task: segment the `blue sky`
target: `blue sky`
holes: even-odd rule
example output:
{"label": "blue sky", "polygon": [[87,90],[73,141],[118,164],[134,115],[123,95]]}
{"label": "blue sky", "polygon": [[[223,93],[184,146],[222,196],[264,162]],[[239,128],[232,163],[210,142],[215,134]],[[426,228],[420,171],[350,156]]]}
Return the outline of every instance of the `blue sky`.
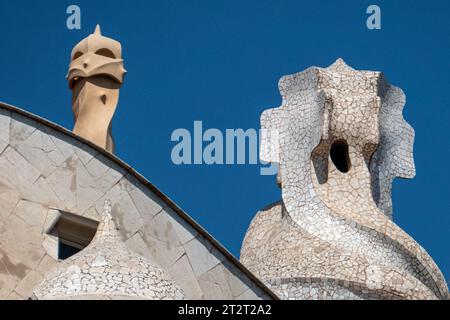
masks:
{"label": "blue sky", "polygon": [[[113,124],[117,155],[146,177],[185,210],[237,257],[248,224],[259,209],[279,199],[280,193],[273,176],[260,176],[258,165],[205,165],[175,166],[170,159],[171,150],[175,143],[170,141],[171,132],[178,127],[192,130],[194,120],[203,120],[203,128],[258,128],[261,111],[279,105],[281,101],[277,86],[280,76],[300,71],[312,65],[326,67],[340,57],[355,68],[383,71],[389,82],[402,88],[408,98],[403,116],[417,131],[414,149],[417,174],[414,180],[396,180],[393,187],[394,220],[429,252],[449,281],[450,277],[450,258],[449,165],[450,161],[449,128],[450,117],[449,72],[449,30],[448,16],[450,5],[448,1],[229,1],[110,1],[0,1],[0,100],[20,107],[71,129],[73,124],[69,92],[65,78],[71,49],[80,40],[93,31],[96,23],[101,24],[103,34],[121,41],[127,73]],[[371,4],[380,5],[382,15],[382,30],[366,29],[366,7]],[[81,7],[81,30],[67,30],[66,25],[66,7],[75,3]]]}

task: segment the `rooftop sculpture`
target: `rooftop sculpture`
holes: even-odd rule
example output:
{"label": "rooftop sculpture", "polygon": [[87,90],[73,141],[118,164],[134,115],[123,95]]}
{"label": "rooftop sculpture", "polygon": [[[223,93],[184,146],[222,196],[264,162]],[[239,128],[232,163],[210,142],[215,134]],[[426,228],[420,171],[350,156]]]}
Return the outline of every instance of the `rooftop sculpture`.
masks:
{"label": "rooftop sculpture", "polygon": [[184,299],[184,294],[173,282],[163,269],[153,264],[143,257],[129,250],[126,246],[117,230],[111,214],[111,201],[106,200],[100,223],[95,236],[87,247],[75,255],[59,263],[34,290],[32,298],[37,299],[147,299],[155,300],[168,299]]}
{"label": "rooftop sculpture", "polygon": [[69,86],[73,91],[73,109],[75,117],[75,135],[56,124],[8,104],[0,103],[0,299],[233,299],[273,299],[277,297],[186,213],[150,182],[113,154],[110,124],[118,99],[118,92],[124,73],[120,44],[114,40],[103,37],[98,26],[95,32],[79,43],[73,50],[68,76]]}
{"label": "rooftop sculpture", "polygon": [[112,39],[105,37],[101,34],[100,27],[97,25],[95,32],[84,39],[75,46],[72,51],[69,69],[67,76],[69,87],[72,91],[72,106],[75,122],[73,132],[78,135],[96,144],[113,153],[114,151],[114,144],[111,132],[111,121],[118,103],[119,95],[119,90],[123,82],[126,71],[123,66],[121,47],[120,43]]}
{"label": "rooftop sculpture", "polygon": [[261,125],[268,133],[262,142],[260,155],[262,160],[279,164],[278,182],[282,190],[282,201],[259,212],[253,220],[247,232],[241,251],[241,261],[284,299],[444,299],[448,291],[444,278],[436,265],[426,251],[392,221],[391,184],[394,177],[411,178],[415,175],[413,152],[414,131],[401,114],[406,99],[401,89],[388,84],[380,72],[354,70],[340,58],[328,68],[311,67],[300,73],[283,77],[278,84],[283,99],[281,107],[267,110],[261,115]]}
{"label": "rooftop sculpture", "polygon": [[[267,110],[261,115],[261,126],[264,131],[260,155],[262,160],[279,164],[277,181],[282,191],[282,200],[259,212],[248,229],[241,251],[241,260],[252,273],[239,264],[202,229],[157,189],[112,155],[65,131],[9,106],[0,105],[0,131],[5,142],[0,180],[5,187],[3,215],[4,232],[0,233],[3,256],[16,262],[16,274],[4,273],[0,296],[41,299],[99,299],[268,298],[297,299],[447,299],[448,289],[444,277],[426,251],[392,221],[391,185],[394,177],[411,178],[415,175],[413,156],[414,131],[402,116],[405,97],[402,90],[389,84],[380,72],[354,70],[339,59],[328,68],[311,67],[300,73],[283,77],[278,84],[283,99],[281,107]],[[98,25],[96,31],[73,48],[67,79],[73,94],[74,133],[111,152],[115,150],[111,134],[111,123],[125,72],[119,42],[102,36]],[[116,207],[112,214],[110,201],[106,200],[95,237],[85,248],[63,261],[57,250],[65,238],[61,228],[55,236],[46,226],[57,221],[61,212],[97,219],[104,199],[113,199]],[[71,225],[75,235],[82,232],[80,223]],[[272,291],[268,290],[255,276],[262,280]]]}

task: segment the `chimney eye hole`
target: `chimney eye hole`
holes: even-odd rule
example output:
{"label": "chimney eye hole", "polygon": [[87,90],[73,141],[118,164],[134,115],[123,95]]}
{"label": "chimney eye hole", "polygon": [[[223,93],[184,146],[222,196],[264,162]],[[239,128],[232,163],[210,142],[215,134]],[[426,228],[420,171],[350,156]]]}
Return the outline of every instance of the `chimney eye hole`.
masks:
{"label": "chimney eye hole", "polygon": [[77,59],[83,55],[83,53],[78,51],[78,52],[75,53],[72,60],[76,60]]}
{"label": "chimney eye hole", "polygon": [[334,142],[333,143],[330,148],[330,157],[333,163],[337,169],[341,172],[345,173],[349,171],[351,166],[348,149],[348,144],[343,140],[338,140]]}
{"label": "chimney eye hole", "polygon": [[115,59],[115,57],[114,53],[110,50],[105,48],[102,48],[98,50],[95,53],[95,54],[103,56],[110,58]]}

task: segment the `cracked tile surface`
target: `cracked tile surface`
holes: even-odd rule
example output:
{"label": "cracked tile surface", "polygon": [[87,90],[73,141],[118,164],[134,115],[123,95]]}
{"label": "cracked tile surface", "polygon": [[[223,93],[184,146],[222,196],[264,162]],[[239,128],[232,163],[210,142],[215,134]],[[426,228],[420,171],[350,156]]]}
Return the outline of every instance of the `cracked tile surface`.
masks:
{"label": "cracked tile surface", "polygon": [[[99,221],[105,199],[112,199],[111,213],[128,253],[135,253],[143,256],[144,260],[158,266],[189,299],[206,299],[216,297],[238,299],[272,299],[266,288],[261,287],[251,278],[220,253],[218,249],[183,217],[163,198],[139,179],[138,174],[85,143],[72,137],[63,129],[53,126],[13,107],[0,104],[0,299],[25,299],[31,295],[34,287],[52,270],[67,260],[58,261],[58,237],[47,233],[63,212]],[[84,295],[90,299],[116,299],[143,298],[148,294],[137,290],[131,296],[126,292],[116,292],[112,295],[92,294],[93,287],[91,282],[89,294]],[[206,292],[204,285],[208,281],[232,290]],[[71,294],[80,288],[77,280],[71,284]],[[82,295],[65,295],[69,299],[82,299]],[[62,291],[52,291],[53,298],[64,298],[58,295]],[[154,298],[170,297],[156,292]],[[124,278],[119,281],[113,277],[119,288]],[[153,281],[152,275],[148,272],[149,282]],[[41,298],[46,295],[41,290]],[[132,279],[125,278],[127,283]]]}
{"label": "cracked tile surface", "polygon": [[279,86],[283,101],[280,107],[264,111],[261,117],[261,127],[268,131],[261,143],[261,160],[279,164],[278,182],[282,190],[282,201],[258,213],[251,223],[241,248],[241,261],[279,295],[284,299],[445,299],[448,293],[446,282],[438,268],[426,251],[392,221],[391,185],[394,177],[413,178],[415,171],[412,154],[414,131],[401,115],[406,99],[401,89],[388,84],[380,72],[354,70],[339,59],[328,68],[311,67],[302,72],[281,78]]}
{"label": "cracked tile surface", "polygon": [[162,300],[184,299],[185,295],[181,289],[173,283],[168,274],[158,266],[141,256],[129,250],[123,241],[112,218],[110,201],[106,200],[100,223],[96,234],[90,244],[83,250],[59,264],[55,270],[47,274],[43,281],[34,288],[32,296],[35,299],[52,299],[71,298],[84,295],[94,295],[104,298],[110,298],[118,296],[134,297],[143,299]]}

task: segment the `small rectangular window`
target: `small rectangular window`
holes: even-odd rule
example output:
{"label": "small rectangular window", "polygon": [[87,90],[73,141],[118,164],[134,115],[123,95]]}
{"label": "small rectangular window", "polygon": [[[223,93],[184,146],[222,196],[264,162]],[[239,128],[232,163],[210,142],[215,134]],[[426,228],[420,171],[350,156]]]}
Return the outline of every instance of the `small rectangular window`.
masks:
{"label": "small rectangular window", "polygon": [[59,238],[58,245],[58,259],[60,260],[64,260],[75,254],[83,249],[77,246],[74,246],[65,242],[64,239]]}
{"label": "small rectangular window", "polygon": [[96,232],[98,225],[97,221],[70,213],[66,212],[60,211],[60,215],[48,232],[50,234],[57,237],[58,242],[57,251],[58,249],[57,255],[58,259],[62,260],[66,259],[80,251],[90,243]]}

